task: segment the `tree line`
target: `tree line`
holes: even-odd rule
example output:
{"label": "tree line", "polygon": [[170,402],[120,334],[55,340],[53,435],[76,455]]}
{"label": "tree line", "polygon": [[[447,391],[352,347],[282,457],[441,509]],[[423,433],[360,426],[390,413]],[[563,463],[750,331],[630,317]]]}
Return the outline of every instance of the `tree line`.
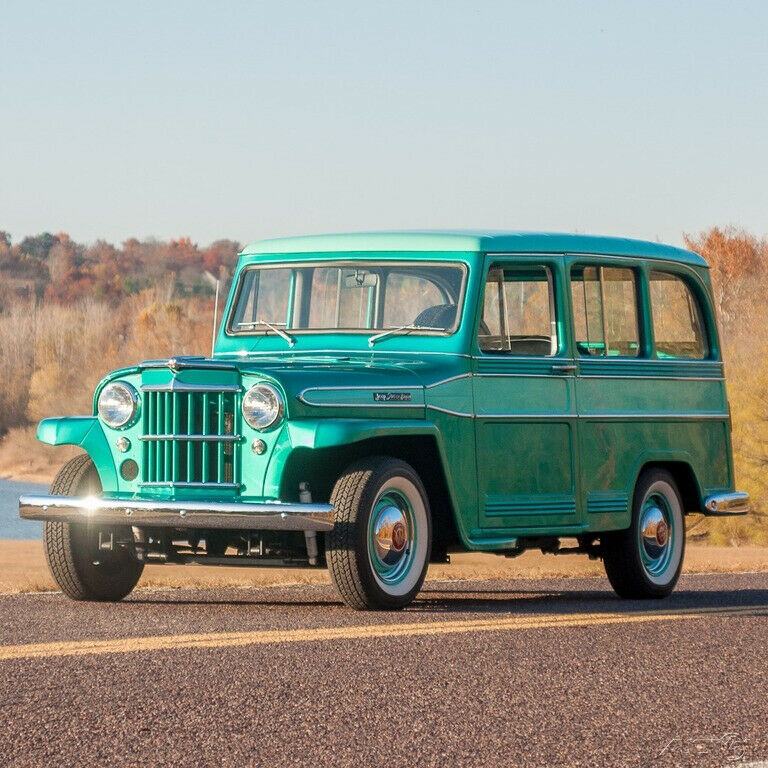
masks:
{"label": "tree line", "polygon": [[8,232],[0,230],[0,306],[9,304],[13,299],[34,297],[60,303],[68,303],[85,298],[100,300],[120,299],[157,285],[171,283],[174,295],[186,296],[210,292],[210,281],[205,274],[215,278],[226,278],[234,265],[241,246],[234,240],[220,239],[202,248],[187,237],[167,240],[129,238],[119,247],[101,239],[91,244],[79,243],[63,232],[55,234],[48,232],[25,237],[15,244]]}

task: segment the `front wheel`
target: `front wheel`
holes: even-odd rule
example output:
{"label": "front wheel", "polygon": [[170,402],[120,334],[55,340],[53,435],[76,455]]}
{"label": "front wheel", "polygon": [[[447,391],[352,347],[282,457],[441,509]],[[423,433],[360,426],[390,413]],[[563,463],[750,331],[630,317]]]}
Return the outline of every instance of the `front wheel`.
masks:
{"label": "front wheel", "polygon": [[[135,557],[130,526],[96,529],[86,523],[72,523],[46,522],[44,528],[44,548],[50,572],[63,593],[74,600],[119,601],[130,593],[137,583],[143,570],[143,563]],[[96,468],[88,455],[80,455],[67,462],[58,473],[50,489],[52,495],[85,496],[98,494],[101,488]],[[112,549],[100,549],[99,531],[104,538],[110,537]]]}
{"label": "front wheel", "polygon": [[666,597],[672,592],[677,582],[682,568],[685,546],[685,527],[682,502],[674,478],[666,470],[650,470],[641,475],[635,488],[631,526],[628,530],[611,532],[603,535],[601,545],[606,573],[613,588],[620,597],[635,599]]}
{"label": "front wheel", "polygon": [[362,459],[348,467],[336,483],[331,498],[335,516],[334,528],[326,537],[326,554],[332,581],[346,604],[357,609],[400,609],[410,604],[420,589],[426,575],[431,547],[431,521],[427,496],[419,476],[409,464],[387,456]]}

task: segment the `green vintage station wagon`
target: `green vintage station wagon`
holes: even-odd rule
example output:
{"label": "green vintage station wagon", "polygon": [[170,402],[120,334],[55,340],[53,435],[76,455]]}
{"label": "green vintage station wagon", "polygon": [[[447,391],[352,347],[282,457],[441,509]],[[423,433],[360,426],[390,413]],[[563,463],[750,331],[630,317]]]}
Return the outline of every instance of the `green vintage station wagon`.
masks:
{"label": "green vintage station wagon", "polygon": [[513,557],[531,548],[554,554],[576,552],[602,559],[614,591],[626,598],[663,597],[674,589],[684,558],[686,514],[745,514],[749,497],[734,490],[729,410],[707,264],[697,254],[656,243],[603,237],[517,232],[428,232],[312,236],[257,242],[242,251],[211,358],[188,357],[154,360],[113,372],[97,387],[91,416],[44,419],[37,434],[44,443],[79,445],[85,453],[63,466],[48,495],[20,498],[21,517],[46,521],[44,537],[50,571],[65,594],[79,600],[120,600],[134,588],[146,562],[327,568],[342,599],[353,608],[403,608],[417,596],[430,562],[448,562],[451,550],[476,550]]}

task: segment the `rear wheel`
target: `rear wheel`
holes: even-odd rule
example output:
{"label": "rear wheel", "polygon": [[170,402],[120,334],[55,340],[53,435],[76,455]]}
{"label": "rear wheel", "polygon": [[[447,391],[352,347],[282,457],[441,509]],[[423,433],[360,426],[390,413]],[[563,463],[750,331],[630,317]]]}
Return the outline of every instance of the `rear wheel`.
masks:
{"label": "rear wheel", "polygon": [[[46,522],[44,528],[44,545],[47,563],[55,582],[67,596],[75,600],[118,601],[130,593],[137,583],[143,570],[143,563],[137,559],[131,543],[132,535],[130,527],[94,528],[85,523],[68,523]],[[96,495],[102,490],[95,467],[89,455],[81,455],[67,462],[58,473],[50,489],[51,495],[81,496]],[[101,549],[99,545],[99,531],[102,535],[102,542],[111,541],[112,549]]]}
{"label": "rear wheel", "polygon": [[640,476],[634,492],[632,522],[629,529],[602,535],[602,549],[605,568],[611,585],[619,596],[634,599],[666,597],[672,592],[677,582],[682,568],[685,546],[685,525],[680,495],[672,475],[664,470],[649,470]]}
{"label": "rear wheel", "polygon": [[332,580],[345,603],[356,609],[400,609],[410,604],[420,589],[426,574],[431,546],[431,523],[427,496],[419,476],[409,464],[397,459],[386,457],[371,457],[350,465],[337,482],[330,500],[334,506],[335,526],[326,537],[326,555]]}

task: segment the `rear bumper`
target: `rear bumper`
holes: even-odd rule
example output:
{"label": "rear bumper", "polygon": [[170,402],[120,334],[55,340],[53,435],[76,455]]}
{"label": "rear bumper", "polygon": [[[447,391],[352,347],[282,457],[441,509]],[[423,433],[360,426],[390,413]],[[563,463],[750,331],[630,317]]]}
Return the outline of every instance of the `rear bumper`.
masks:
{"label": "rear bumper", "polygon": [[749,495],[744,492],[732,492],[710,495],[705,499],[703,513],[710,516],[720,516],[743,515],[750,512],[750,504]]}
{"label": "rear bumper", "polygon": [[254,503],[201,502],[197,501],[122,500],[97,498],[41,495],[26,495],[19,498],[19,513],[21,518],[54,522],[87,523],[98,525],[124,525],[155,528],[267,530],[288,531],[330,531],[333,527],[333,508],[330,504]]}

